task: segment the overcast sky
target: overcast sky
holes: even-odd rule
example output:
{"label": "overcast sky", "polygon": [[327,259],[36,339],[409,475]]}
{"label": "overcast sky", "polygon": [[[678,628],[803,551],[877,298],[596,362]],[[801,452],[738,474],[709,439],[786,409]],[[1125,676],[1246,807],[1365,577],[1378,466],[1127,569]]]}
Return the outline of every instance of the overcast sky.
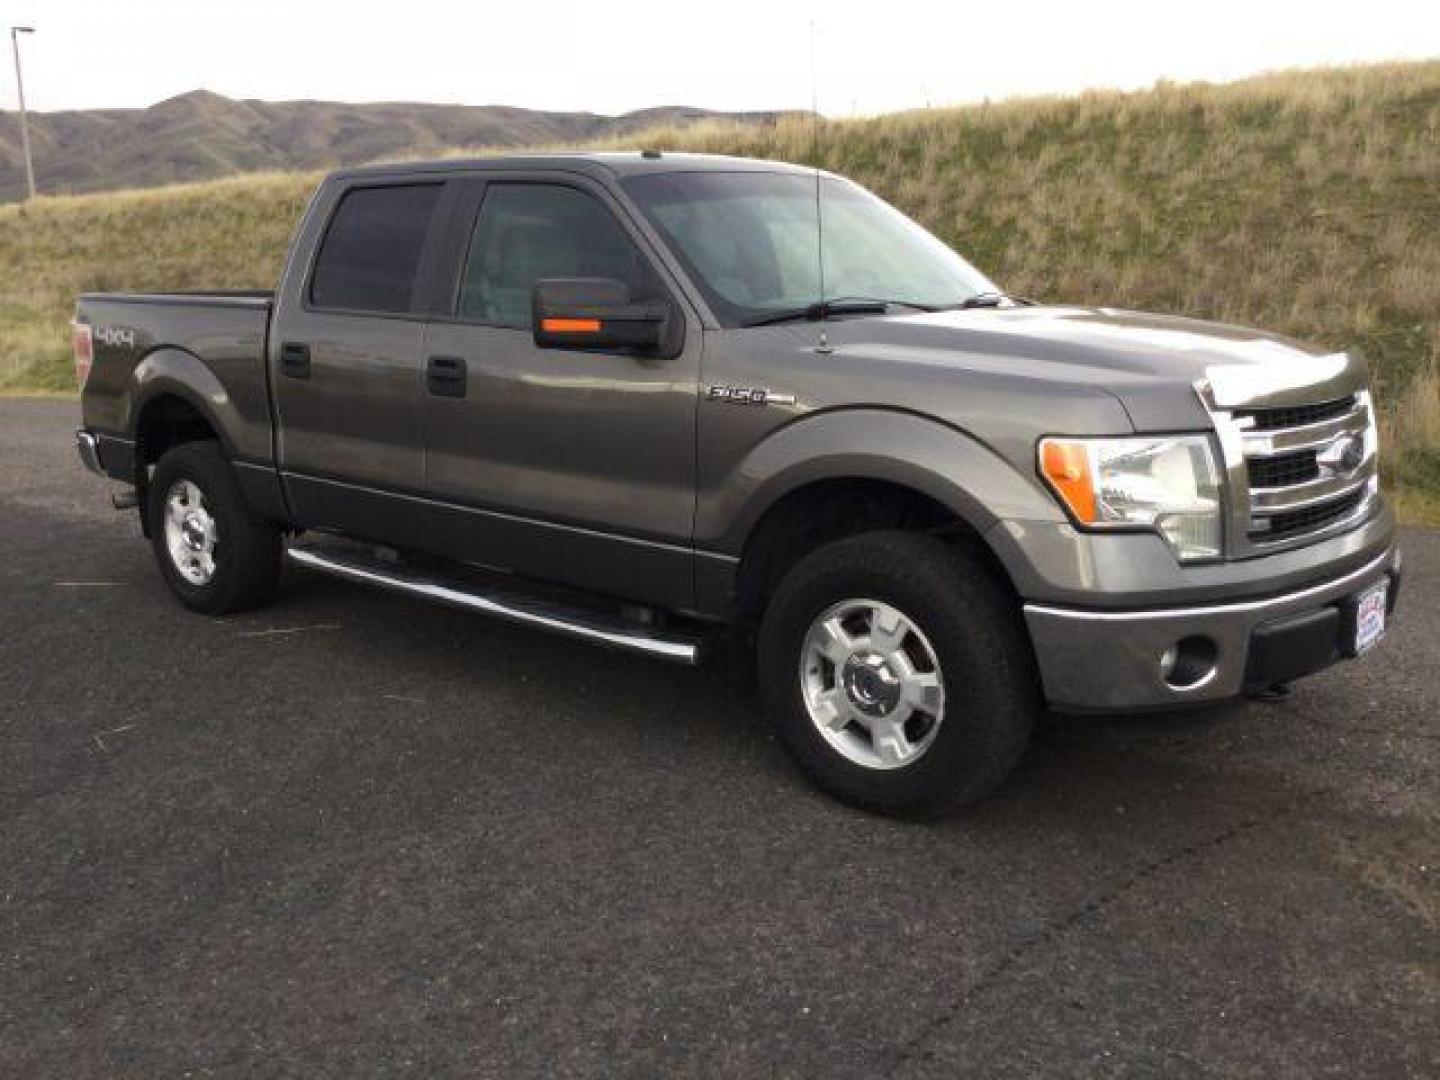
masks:
{"label": "overcast sky", "polygon": [[[144,106],[200,86],[235,98],[432,101],[616,113],[658,104],[684,104],[720,109],[804,108],[810,105],[809,25],[816,22],[820,111],[836,116],[1098,87],[1139,88],[1161,78],[1223,80],[1283,67],[1440,55],[1440,0],[1286,1],[1238,0],[1026,0],[1022,3],[888,0],[866,4],[737,0],[587,3],[408,0],[404,3],[318,0],[0,0],[3,24],[33,23],[38,33],[22,40],[28,103],[38,109]],[[3,108],[15,109],[14,74],[7,54],[3,64]]]}

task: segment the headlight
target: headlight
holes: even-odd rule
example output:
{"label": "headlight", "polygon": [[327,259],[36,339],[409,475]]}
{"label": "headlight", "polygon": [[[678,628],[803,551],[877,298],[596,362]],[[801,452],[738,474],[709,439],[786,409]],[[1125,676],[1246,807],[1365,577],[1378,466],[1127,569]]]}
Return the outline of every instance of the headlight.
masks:
{"label": "headlight", "polygon": [[1221,554],[1222,538],[1219,477],[1206,436],[1157,436],[1113,439],[1044,438],[1039,445],[1039,471],[1059,499],[1081,525],[1099,529],[1149,528],[1159,532],[1182,562],[1216,558]]}

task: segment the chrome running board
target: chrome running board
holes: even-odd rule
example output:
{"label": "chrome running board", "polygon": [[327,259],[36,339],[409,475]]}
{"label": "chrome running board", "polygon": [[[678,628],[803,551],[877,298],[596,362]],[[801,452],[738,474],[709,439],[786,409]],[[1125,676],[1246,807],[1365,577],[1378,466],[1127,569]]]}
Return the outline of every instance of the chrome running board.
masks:
{"label": "chrome running board", "polygon": [[601,645],[689,665],[696,665],[700,659],[700,639],[674,633],[664,634],[621,618],[515,592],[481,591],[467,583],[449,582],[372,557],[360,550],[319,550],[313,547],[292,546],[287,549],[288,558],[300,565],[353,581],[372,584]]}

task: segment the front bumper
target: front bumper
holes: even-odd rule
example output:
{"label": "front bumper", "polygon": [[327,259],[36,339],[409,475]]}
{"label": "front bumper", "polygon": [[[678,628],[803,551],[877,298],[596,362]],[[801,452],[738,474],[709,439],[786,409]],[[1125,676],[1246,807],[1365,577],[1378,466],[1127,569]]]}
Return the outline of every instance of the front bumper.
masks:
{"label": "front bumper", "polygon": [[[1398,591],[1402,556],[1393,544],[1376,558],[1336,578],[1267,598],[1200,606],[1122,611],[1098,611],[1028,602],[1023,609],[1039,666],[1045,695],[1052,707],[1064,710],[1089,711],[1153,709],[1219,701],[1321,669],[1344,655],[1339,628],[1344,624],[1344,602],[1383,577],[1390,577],[1390,606]],[[1185,688],[1172,685],[1162,674],[1162,657],[1183,638],[1210,644],[1199,647],[1200,662],[1211,668]]]}

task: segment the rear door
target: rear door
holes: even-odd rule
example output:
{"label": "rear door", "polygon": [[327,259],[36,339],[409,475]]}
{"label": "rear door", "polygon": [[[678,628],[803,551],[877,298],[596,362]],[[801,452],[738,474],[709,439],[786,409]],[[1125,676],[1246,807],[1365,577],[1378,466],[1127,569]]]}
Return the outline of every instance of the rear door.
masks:
{"label": "rear door", "polygon": [[536,279],[594,277],[624,280],[634,299],[680,299],[621,207],[599,183],[572,174],[510,174],[472,180],[458,210],[456,232],[464,233],[450,310],[432,320],[426,331],[427,384],[421,411],[426,450],[426,490],[448,509],[446,528],[452,554],[542,577],[676,607],[692,605],[696,401],[702,335],[687,304],[675,302],[675,317],[687,321],[684,350],[670,359],[626,351],[539,349],[533,340],[531,294]]}
{"label": "rear door", "polygon": [[272,381],[278,424],[277,451],[286,491],[296,522],[307,527],[331,528],[381,541],[403,542],[406,538],[398,525],[404,501],[423,489],[423,448],[419,425],[424,319],[447,200],[447,183],[442,179],[368,181],[329,195],[330,206],[318,206],[307,226],[318,231],[308,249],[319,249],[307,273],[290,272],[282,288],[282,303],[270,344]]}

